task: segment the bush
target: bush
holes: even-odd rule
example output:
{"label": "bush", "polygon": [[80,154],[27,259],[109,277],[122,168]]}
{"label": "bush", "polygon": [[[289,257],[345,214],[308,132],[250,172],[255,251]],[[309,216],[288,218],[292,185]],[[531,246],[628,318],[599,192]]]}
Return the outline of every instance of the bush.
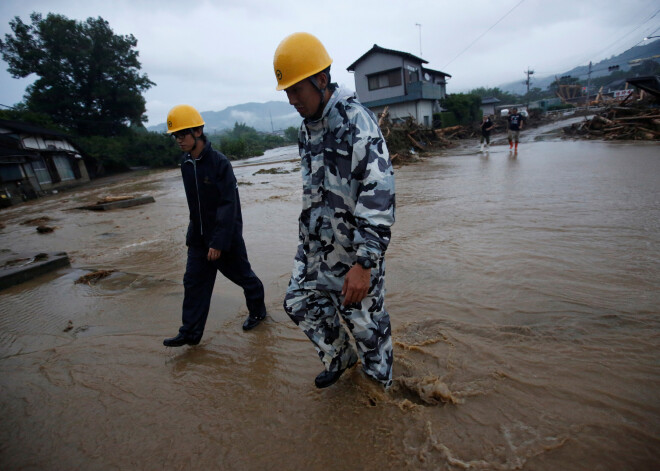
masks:
{"label": "bush", "polygon": [[298,138],[299,129],[295,127],[292,126],[287,128],[284,132],[284,136],[286,140],[292,143],[293,143],[297,142]]}
{"label": "bush", "polygon": [[436,127],[442,128],[454,126],[460,124],[457,118],[453,112],[443,112],[441,113],[437,113],[438,119],[439,125]]}
{"label": "bush", "polygon": [[231,160],[241,159],[263,155],[264,151],[270,149],[283,146],[291,142],[280,136],[272,134],[260,133],[253,128],[241,123],[236,122],[233,129],[209,136],[212,143],[216,147]]}
{"label": "bush", "polygon": [[248,156],[246,143],[244,139],[231,136],[226,136],[221,139],[220,150],[221,152],[232,159],[232,160],[245,158]]}
{"label": "bush", "polygon": [[[453,113],[456,120],[456,124],[467,125],[480,121],[482,113],[480,107],[482,98],[474,94],[451,94],[442,100],[441,104],[447,111]],[[443,128],[448,126],[443,119]]]}
{"label": "bush", "polygon": [[118,136],[110,137],[101,136],[79,137],[73,137],[76,143],[84,153],[98,161],[106,173],[116,173],[126,171],[133,167],[139,166],[154,167],[173,167],[177,165],[181,152],[174,144],[169,136],[160,133],[134,130],[130,129]]}

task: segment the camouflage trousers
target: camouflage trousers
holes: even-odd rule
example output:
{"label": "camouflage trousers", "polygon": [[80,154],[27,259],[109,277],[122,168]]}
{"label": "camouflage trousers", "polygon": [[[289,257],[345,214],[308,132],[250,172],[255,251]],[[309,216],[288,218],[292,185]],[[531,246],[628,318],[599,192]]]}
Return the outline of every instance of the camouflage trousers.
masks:
{"label": "camouflage trousers", "polygon": [[[339,292],[303,289],[292,279],[289,285],[284,302],[284,309],[289,316],[304,332],[315,346],[321,360],[328,371],[336,371],[344,369],[354,364],[359,356],[365,373],[388,388],[392,383],[392,370],[393,356],[390,319],[384,307],[384,290],[372,290],[362,302],[343,307]],[[354,338],[357,349],[351,344],[349,329]],[[382,279],[376,286],[383,287]],[[345,324],[340,321],[340,315]]]}

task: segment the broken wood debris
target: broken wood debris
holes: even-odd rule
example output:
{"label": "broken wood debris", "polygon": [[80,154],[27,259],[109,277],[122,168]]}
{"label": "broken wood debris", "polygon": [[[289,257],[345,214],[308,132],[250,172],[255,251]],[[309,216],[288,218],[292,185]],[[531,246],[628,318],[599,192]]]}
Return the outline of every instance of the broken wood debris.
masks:
{"label": "broken wood debris", "polygon": [[37,232],[38,232],[41,234],[50,233],[54,232],[55,228],[55,227],[52,226],[40,225],[36,227]]}
{"label": "broken wood debris", "polygon": [[137,197],[136,196],[130,195],[121,195],[119,196],[106,196],[98,200],[96,204],[104,204],[133,199]]}
{"label": "broken wood debris", "polygon": [[388,107],[379,115],[378,124],[385,139],[392,161],[396,160],[398,164],[404,164],[415,160],[415,154],[419,152],[424,153],[436,151],[440,149],[449,148],[458,145],[458,140],[473,133],[464,126],[455,126],[448,128],[434,130],[420,125],[411,117],[402,121],[393,122],[389,117]]}
{"label": "broken wood debris", "polygon": [[75,331],[74,328],[74,324],[72,320],[68,320],[67,326],[63,329],[63,332],[69,332],[73,330],[73,332],[72,332],[74,335],[85,331],[89,329],[89,326],[87,325],[80,326],[75,328]]}
{"label": "broken wood debris", "polygon": [[96,202],[96,204],[79,207],[75,209],[99,210],[97,211],[130,207],[155,202],[155,199],[151,196],[142,196],[138,197],[134,196],[108,196]]}
{"label": "broken wood debris", "polygon": [[41,216],[39,217],[27,220],[24,221],[19,224],[24,225],[32,225],[36,226],[45,225],[45,223],[52,221],[51,217],[45,216]]}
{"label": "broken wood debris", "polygon": [[116,271],[114,268],[110,270],[99,270],[80,277],[76,280],[74,284],[80,284],[84,283],[90,285],[97,282],[97,281],[107,277],[112,273]]}
{"label": "broken wood debris", "polygon": [[261,169],[254,173],[252,174],[254,175],[269,174],[287,174],[292,172],[293,171],[282,169],[284,168],[278,167],[277,168]]}
{"label": "broken wood debris", "polygon": [[564,128],[564,133],[569,136],[587,139],[622,140],[660,140],[660,114],[654,109],[634,107],[611,106],[591,118]]}

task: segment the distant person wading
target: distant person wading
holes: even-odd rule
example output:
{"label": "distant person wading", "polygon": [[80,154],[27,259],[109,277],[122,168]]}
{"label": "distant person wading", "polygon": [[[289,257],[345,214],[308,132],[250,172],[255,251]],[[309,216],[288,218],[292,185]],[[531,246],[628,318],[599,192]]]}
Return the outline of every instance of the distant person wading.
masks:
{"label": "distant person wading", "polygon": [[483,120],[481,126],[481,137],[480,141],[481,147],[481,151],[485,150],[484,149],[484,140],[485,142],[485,148],[488,149],[490,142],[490,134],[493,128],[494,128],[494,124],[492,120],[490,115],[484,115]]}
{"label": "distant person wading", "polygon": [[510,149],[512,149],[515,141],[515,150],[517,153],[518,147],[520,131],[523,129],[524,118],[519,112],[518,114],[518,109],[514,107],[512,110],[512,113],[507,116],[508,128],[508,141],[510,145]]}

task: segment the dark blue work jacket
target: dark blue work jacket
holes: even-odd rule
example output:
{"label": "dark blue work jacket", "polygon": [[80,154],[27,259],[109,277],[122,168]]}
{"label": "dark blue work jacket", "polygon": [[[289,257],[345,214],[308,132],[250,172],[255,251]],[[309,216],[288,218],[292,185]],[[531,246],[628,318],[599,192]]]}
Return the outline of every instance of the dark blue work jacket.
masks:
{"label": "dark blue work jacket", "polygon": [[209,247],[223,251],[229,251],[234,240],[242,238],[242,219],[237,182],[230,162],[226,156],[212,148],[208,141],[199,157],[195,159],[189,154],[184,154],[181,169],[184,186],[190,213],[190,219],[186,239],[186,245],[197,247]]}

